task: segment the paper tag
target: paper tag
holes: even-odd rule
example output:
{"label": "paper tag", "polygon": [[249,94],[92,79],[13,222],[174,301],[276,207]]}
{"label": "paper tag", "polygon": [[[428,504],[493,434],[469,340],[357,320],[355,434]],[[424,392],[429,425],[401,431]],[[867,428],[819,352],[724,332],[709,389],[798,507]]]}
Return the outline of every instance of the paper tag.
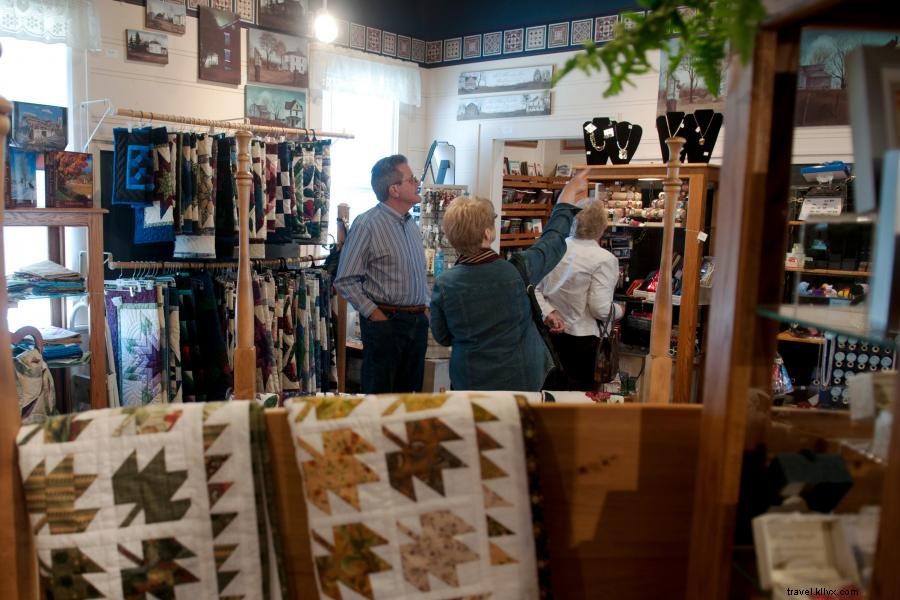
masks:
{"label": "paper tag", "polygon": [[588,123],[584,126],[584,130],[590,134],[591,133],[592,133],[598,129],[593,123]]}
{"label": "paper tag", "polygon": [[705,242],[708,238],[708,234],[706,232],[700,231],[697,235],[697,239],[701,242]]}
{"label": "paper tag", "polygon": [[847,379],[847,387],[849,394],[850,414],[851,420],[860,420],[875,417],[874,385],[874,374],[870,372],[863,372]]}
{"label": "paper tag", "polygon": [[799,216],[799,220],[805,220],[811,216],[820,215],[840,215],[842,211],[842,204],[843,202],[841,197],[808,197],[803,200]]}
{"label": "paper tag", "polygon": [[604,138],[611,138],[615,137],[615,132],[614,128],[611,127],[604,130],[603,133]]}

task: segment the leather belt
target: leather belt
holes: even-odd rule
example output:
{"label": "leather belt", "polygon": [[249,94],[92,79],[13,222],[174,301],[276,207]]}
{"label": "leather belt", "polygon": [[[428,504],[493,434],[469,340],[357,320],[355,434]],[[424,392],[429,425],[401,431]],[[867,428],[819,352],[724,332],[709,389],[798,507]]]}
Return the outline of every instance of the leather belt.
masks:
{"label": "leather belt", "polygon": [[414,305],[402,306],[383,304],[375,304],[384,313],[403,313],[418,314],[423,313],[429,308],[425,305]]}

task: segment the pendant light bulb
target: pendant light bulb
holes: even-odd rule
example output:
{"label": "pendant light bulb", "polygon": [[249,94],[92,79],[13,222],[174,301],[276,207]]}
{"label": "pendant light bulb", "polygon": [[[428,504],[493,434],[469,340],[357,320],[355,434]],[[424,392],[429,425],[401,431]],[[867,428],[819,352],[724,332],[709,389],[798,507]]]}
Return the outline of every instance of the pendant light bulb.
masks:
{"label": "pendant light bulb", "polygon": [[320,41],[326,43],[331,43],[337,38],[337,23],[334,17],[327,11],[327,0],[323,0],[323,6],[317,15],[314,22],[314,27],[315,37]]}

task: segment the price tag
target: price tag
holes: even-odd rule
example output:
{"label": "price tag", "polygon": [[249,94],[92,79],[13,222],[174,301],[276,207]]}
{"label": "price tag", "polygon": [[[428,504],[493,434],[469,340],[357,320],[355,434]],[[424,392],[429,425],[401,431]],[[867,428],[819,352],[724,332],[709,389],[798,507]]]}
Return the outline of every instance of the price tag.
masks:
{"label": "price tag", "polygon": [[584,126],[584,130],[588,133],[592,133],[598,129],[594,124],[589,122]]}
{"label": "price tag", "polygon": [[807,220],[810,216],[825,215],[840,215],[842,211],[842,206],[843,202],[841,197],[808,197],[803,200],[799,216],[799,220]]}
{"label": "price tag", "polygon": [[708,234],[702,231],[699,231],[697,235],[697,239],[701,242],[705,242],[708,238]]}
{"label": "price tag", "polygon": [[615,132],[614,128],[611,127],[606,129],[603,132],[604,138],[611,138],[615,137]]}
{"label": "price tag", "polygon": [[870,372],[868,373],[859,373],[852,377],[847,379],[847,385],[849,393],[850,415],[852,420],[860,420],[875,417],[874,385],[874,374]]}

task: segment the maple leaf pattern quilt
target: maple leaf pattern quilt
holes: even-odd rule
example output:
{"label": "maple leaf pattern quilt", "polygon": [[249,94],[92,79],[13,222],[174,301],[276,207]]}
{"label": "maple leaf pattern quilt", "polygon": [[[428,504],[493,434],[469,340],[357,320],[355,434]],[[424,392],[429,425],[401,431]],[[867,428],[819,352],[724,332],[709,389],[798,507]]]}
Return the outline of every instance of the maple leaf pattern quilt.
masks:
{"label": "maple leaf pattern quilt", "polygon": [[297,397],[287,404],[298,465],[303,478],[313,558],[320,598],[338,600],[422,599],[521,600],[540,597],[520,405],[526,401],[524,396],[499,392],[454,392],[438,394],[379,395],[364,397]]}
{"label": "maple leaf pattern quilt", "polygon": [[271,499],[266,497],[265,447],[262,409],[252,402],[156,405],[91,411],[51,418],[41,424],[21,427],[17,439],[20,469],[38,557],[39,576],[48,598],[125,598],[130,599],[281,598],[273,538],[266,533]]}

